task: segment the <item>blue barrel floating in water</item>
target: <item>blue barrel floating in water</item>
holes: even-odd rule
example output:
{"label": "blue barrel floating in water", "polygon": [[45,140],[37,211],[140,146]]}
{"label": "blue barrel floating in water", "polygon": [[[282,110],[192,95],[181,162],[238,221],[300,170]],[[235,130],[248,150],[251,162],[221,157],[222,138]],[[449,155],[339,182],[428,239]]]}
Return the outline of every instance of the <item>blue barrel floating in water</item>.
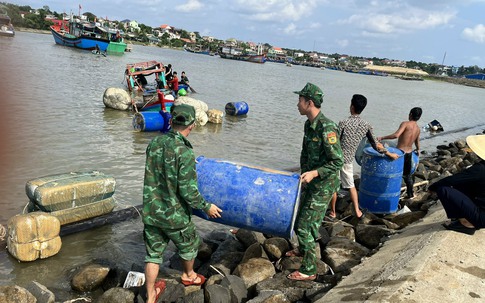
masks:
{"label": "blue barrel floating in water", "polygon": [[199,156],[196,166],[199,190],[204,198],[209,202],[213,203],[223,210],[222,218],[211,219],[202,211],[194,209],[193,213],[201,218],[215,222],[268,234],[287,238],[291,237],[299,206],[300,188],[300,180],[299,175],[291,172],[282,171],[236,163],[219,159],[212,159]]}
{"label": "blue barrel floating in water", "polygon": [[403,152],[396,148],[388,147],[389,152],[396,153],[401,156],[397,160],[393,160],[386,156],[377,152],[371,147],[364,148],[361,167],[361,177],[359,189],[359,203],[361,207],[366,208],[371,212],[384,214],[397,212],[400,195],[404,161]]}
{"label": "blue barrel floating in water", "polygon": [[170,113],[160,112],[145,111],[143,112],[139,112],[134,114],[132,122],[134,129],[138,131],[148,132],[149,131],[160,131],[165,132],[169,130],[170,128],[169,122],[170,118]]}
{"label": "blue barrel floating in water", "polygon": [[239,101],[237,102],[230,102],[225,105],[225,110],[226,114],[234,116],[244,115],[248,113],[249,107],[247,103],[243,101]]}

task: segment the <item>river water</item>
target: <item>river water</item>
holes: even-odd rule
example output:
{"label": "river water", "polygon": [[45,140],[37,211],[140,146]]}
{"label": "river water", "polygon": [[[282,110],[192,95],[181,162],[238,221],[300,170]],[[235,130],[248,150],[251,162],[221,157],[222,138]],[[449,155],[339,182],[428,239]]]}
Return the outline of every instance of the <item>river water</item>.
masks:
{"label": "river water", "polygon": [[[123,73],[127,63],[155,60],[171,65],[180,74],[184,69],[197,93],[191,96],[207,103],[210,109],[224,110],[225,103],[244,100],[250,105],[247,117],[225,117],[222,125],[208,125],[196,128],[189,137],[196,155],[230,160],[272,168],[286,168],[298,166],[305,117],[299,116],[296,105],[298,97],[292,92],[302,88],[309,81],[321,87],[325,94],[322,111],[335,122],[349,116],[350,99],[354,93],[364,94],[370,102],[361,116],[373,123],[376,135],[381,136],[394,132],[401,121],[406,120],[410,109],[415,106],[423,107],[421,127],[434,119],[439,120],[447,132],[439,137],[423,133],[422,150],[434,151],[436,145],[483,131],[485,106],[483,89],[430,81],[405,81],[389,77],[370,76],[299,66],[288,67],[277,63],[254,64],[156,47],[134,46],[133,51],[120,56],[96,56],[90,53],[56,45],[51,35],[18,32],[14,38],[0,38],[1,89],[3,97],[1,114],[0,223],[4,225],[10,217],[21,212],[28,201],[24,187],[28,180],[42,176],[67,172],[99,170],[116,178],[117,184],[115,195],[119,209],[141,204],[146,145],[157,133],[142,133],[134,131],[131,123],[133,113],[105,108],[102,101],[103,92],[110,87],[123,87]],[[129,270],[133,263],[142,264],[144,252],[141,220],[135,220],[64,237],[61,252],[53,257],[28,263],[19,263],[2,248],[0,252],[0,285],[11,284],[25,285],[34,279],[57,291],[69,289],[68,278],[72,268],[95,259],[107,259]],[[197,219],[197,225],[203,233],[222,226]]]}

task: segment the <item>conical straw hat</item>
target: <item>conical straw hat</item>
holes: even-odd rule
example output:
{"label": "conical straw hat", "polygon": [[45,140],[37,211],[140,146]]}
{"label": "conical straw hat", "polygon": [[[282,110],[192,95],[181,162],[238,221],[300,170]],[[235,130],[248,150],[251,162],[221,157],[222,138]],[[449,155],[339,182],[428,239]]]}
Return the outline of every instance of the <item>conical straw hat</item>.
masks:
{"label": "conical straw hat", "polygon": [[476,155],[477,154],[481,159],[485,160],[485,135],[471,135],[473,136],[469,136],[465,139],[468,145]]}

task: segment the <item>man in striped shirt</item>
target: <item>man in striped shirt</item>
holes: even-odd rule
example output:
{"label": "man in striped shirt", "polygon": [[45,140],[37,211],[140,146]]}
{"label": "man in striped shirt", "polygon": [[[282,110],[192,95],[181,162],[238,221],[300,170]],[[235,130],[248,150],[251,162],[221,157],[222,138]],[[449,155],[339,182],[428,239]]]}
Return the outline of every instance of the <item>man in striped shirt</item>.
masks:
{"label": "man in striped shirt", "polygon": [[[357,191],[354,184],[353,171],[353,162],[356,151],[359,144],[365,136],[374,149],[384,154],[393,159],[397,159],[399,155],[390,152],[385,149],[382,144],[378,142],[372,132],[372,127],[369,122],[363,120],[360,116],[361,113],[367,105],[367,100],[365,96],[358,94],[354,94],[351,100],[350,110],[351,116],[339,122],[339,136],[344,158],[344,164],[340,172],[340,179],[342,188],[350,190],[350,198],[353,204],[355,215],[358,218],[363,218],[364,213],[359,208]],[[337,194],[335,193],[332,198],[331,203],[331,210],[329,216],[332,219],[336,218],[335,205],[336,207]]]}

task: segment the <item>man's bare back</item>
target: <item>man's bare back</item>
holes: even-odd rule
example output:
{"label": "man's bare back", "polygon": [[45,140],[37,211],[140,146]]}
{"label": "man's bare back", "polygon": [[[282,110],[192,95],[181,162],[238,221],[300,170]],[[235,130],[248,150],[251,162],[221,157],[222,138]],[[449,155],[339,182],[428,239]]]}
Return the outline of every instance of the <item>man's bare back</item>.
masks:
{"label": "man's bare back", "polygon": [[406,153],[409,153],[413,151],[413,143],[415,144],[418,155],[420,147],[419,144],[420,129],[417,123],[421,115],[421,109],[417,114],[413,112],[414,108],[409,115],[409,120],[401,123],[397,131],[390,135],[382,137],[378,137],[378,141],[385,139],[398,139],[397,148],[401,150]]}
{"label": "man's bare back", "polygon": [[405,121],[401,123],[400,129],[403,128],[402,132],[398,138],[397,148],[402,150],[403,152],[408,153],[413,150],[413,143],[415,143],[417,151],[419,148],[419,141],[420,129],[416,121]]}

